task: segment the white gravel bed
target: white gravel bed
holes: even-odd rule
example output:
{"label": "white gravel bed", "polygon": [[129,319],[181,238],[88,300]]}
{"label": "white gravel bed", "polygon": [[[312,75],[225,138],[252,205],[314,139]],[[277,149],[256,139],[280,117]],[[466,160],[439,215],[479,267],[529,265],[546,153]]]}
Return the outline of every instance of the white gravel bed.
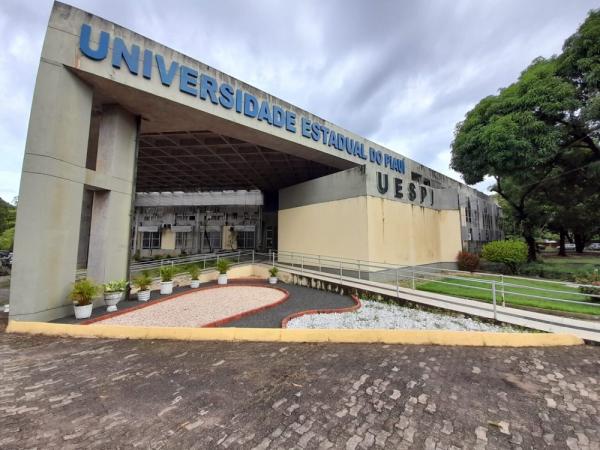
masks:
{"label": "white gravel bed", "polygon": [[100,325],[110,324],[115,325],[172,327],[197,327],[241,313],[278,302],[284,297],[285,293],[279,290],[266,287],[246,286],[230,286],[197,291],[145,307],[97,322]]}
{"label": "white gravel bed", "polygon": [[513,332],[517,331],[510,327],[504,327],[478,321],[468,318],[458,317],[442,314],[429,312],[367,300],[361,300],[362,306],[359,310],[353,312],[318,314],[311,314],[302,316],[289,321],[287,327],[296,328],[325,329],[329,328],[348,329],[412,329],[435,330],[482,331]]}

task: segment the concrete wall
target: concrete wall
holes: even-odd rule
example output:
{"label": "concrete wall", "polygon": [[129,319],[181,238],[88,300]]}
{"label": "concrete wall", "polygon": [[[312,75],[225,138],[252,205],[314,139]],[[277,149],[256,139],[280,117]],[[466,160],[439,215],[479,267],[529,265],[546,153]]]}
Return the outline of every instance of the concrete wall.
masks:
{"label": "concrete wall", "polygon": [[457,253],[461,250],[460,220],[458,211],[440,211],[374,197],[367,197],[367,203],[369,260],[379,262],[411,265],[447,261],[454,261]]}
{"label": "concrete wall", "polygon": [[367,222],[367,198],[363,196],[329,202],[313,204],[278,211],[278,242],[280,251],[301,252],[315,255],[332,256],[364,260],[368,259]]}

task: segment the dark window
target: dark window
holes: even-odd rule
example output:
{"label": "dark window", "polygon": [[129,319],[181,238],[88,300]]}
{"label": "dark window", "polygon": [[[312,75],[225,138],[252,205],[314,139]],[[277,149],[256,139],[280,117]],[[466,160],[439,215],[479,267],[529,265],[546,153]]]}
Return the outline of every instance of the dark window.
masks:
{"label": "dark window", "polygon": [[160,249],[161,245],[161,232],[143,232],[142,241],[142,249]]}
{"label": "dark window", "polygon": [[411,172],[411,180],[416,182],[420,183],[422,178],[421,174],[415,173],[416,172]]}

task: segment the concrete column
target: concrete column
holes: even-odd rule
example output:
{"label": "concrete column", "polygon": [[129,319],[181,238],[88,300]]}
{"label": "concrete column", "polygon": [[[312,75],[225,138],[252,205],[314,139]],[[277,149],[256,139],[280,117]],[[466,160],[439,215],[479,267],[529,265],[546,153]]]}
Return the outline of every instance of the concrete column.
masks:
{"label": "concrete column", "polygon": [[75,278],[85,173],[85,167],[92,100],[92,90],[83,82],[63,67],[42,60],[39,67],[29,124],[20,189],[20,198],[17,216],[10,298],[10,320],[50,320],[72,313],[72,307],[67,295]]}
{"label": "concrete column", "polygon": [[99,283],[127,278],[128,272],[130,239],[132,216],[133,189],[135,174],[137,138],[137,118],[115,104],[103,108],[99,131],[96,170],[98,174],[126,181],[132,187],[129,192],[114,190],[99,190],[94,193],[87,272],[88,277]]}

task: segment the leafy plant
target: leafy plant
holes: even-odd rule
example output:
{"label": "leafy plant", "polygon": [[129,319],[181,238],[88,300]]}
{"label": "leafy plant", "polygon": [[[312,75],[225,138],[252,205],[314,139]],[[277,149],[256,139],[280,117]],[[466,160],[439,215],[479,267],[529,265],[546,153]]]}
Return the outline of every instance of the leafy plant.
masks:
{"label": "leafy plant", "polygon": [[74,283],[70,293],[70,297],[73,302],[76,306],[85,306],[91,304],[93,300],[93,297],[99,294],[101,289],[99,285],[95,283],[89,279],[86,278],[79,280]]}
{"label": "leafy plant", "polygon": [[148,290],[149,287],[152,283],[152,279],[146,271],[145,271],[133,279],[133,284],[139,288],[142,291]]}
{"label": "leafy plant", "polygon": [[228,270],[229,270],[231,266],[231,262],[227,259],[221,259],[217,262],[216,267],[220,274],[226,274]]}
{"label": "leafy plant", "polygon": [[173,266],[167,265],[164,266],[160,268],[160,273],[161,281],[163,282],[167,282],[172,281],[175,273]]}
{"label": "leafy plant", "polygon": [[107,293],[124,292],[128,284],[126,280],[114,280],[116,281],[111,281],[103,285],[103,289],[105,293]]}
{"label": "leafy plant", "polygon": [[279,271],[277,267],[273,266],[270,270],[269,268],[269,273],[271,277],[277,277]]}
{"label": "leafy plant", "polygon": [[484,245],[482,251],[482,257],[488,261],[502,263],[507,268],[510,273],[514,274],[518,273],[521,266],[527,261],[528,253],[528,247],[524,242],[515,240],[507,240],[505,241],[493,241]]}
{"label": "leafy plant", "polygon": [[480,260],[478,255],[476,254],[464,251],[460,251],[457,256],[456,260],[457,264],[459,270],[464,271],[474,272],[479,268]]}
{"label": "leafy plant", "polygon": [[586,294],[590,295],[589,299],[594,302],[600,302],[600,297],[596,297],[590,296],[593,295],[600,295],[600,275],[597,269],[590,273],[576,278],[576,283],[583,285],[579,287],[580,292]]}
{"label": "leafy plant", "polygon": [[199,278],[199,272],[200,274],[199,267],[195,264],[194,264],[190,266],[188,271],[190,275],[192,280],[198,280]]}

